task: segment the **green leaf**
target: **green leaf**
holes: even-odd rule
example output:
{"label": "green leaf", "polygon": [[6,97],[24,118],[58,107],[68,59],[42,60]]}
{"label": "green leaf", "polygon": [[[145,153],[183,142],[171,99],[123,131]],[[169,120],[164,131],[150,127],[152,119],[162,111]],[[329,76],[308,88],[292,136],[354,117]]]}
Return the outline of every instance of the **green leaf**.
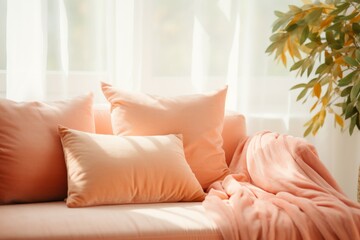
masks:
{"label": "green leaf", "polygon": [[353,133],[354,128],[357,122],[357,117],[359,116],[355,115],[351,118],[351,120],[349,130],[350,135],[354,134]]}
{"label": "green leaf", "polygon": [[315,63],[314,61],[311,61],[311,63],[308,68],[307,71],[307,76],[308,78],[313,70]]}
{"label": "green leaf", "polygon": [[338,50],[343,48],[343,44],[341,42],[337,41],[333,42],[333,43],[329,45],[332,49]]}
{"label": "green leaf", "polygon": [[312,42],[305,44],[305,46],[309,48],[314,49],[320,46],[319,45],[317,42],[312,41]]}
{"label": "green leaf", "polygon": [[347,75],[343,78],[339,80],[338,85],[340,87],[346,86],[350,84],[352,82],[354,75],[355,77],[356,72],[354,72],[356,71],[352,72]]}
{"label": "green leaf", "polygon": [[296,101],[299,101],[300,100],[307,94],[308,88],[304,88],[300,93],[297,98]]}
{"label": "green leaf", "polygon": [[326,57],[325,58],[325,64],[328,65],[332,64],[333,63],[333,59],[331,55],[330,55]]}
{"label": "green leaf", "polygon": [[359,98],[356,104],[356,108],[359,113],[360,111],[360,100]]}
{"label": "green leaf", "polygon": [[290,71],[293,71],[301,67],[305,60],[306,59],[303,59],[295,63],[291,66]]}
{"label": "green leaf", "polygon": [[308,136],[311,132],[312,130],[313,124],[311,124],[306,130],[304,133],[304,137]]}
{"label": "green leaf", "polygon": [[337,42],[339,43],[343,46],[345,42],[345,33],[344,32],[340,32],[340,34],[338,31],[339,37],[339,38]]}
{"label": "green leaf", "polygon": [[352,87],[353,86],[350,86],[348,87],[343,90],[342,90],[340,95],[341,97],[345,97],[349,95],[351,91]]}
{"label": "green leaf", "polygon": [[358,66],[359,64],[356,60],[348,56],[345,56],[344,58],[345,62],[352,66]]}
{"label": "green leaf", "polygon": [[306,58],[302,66],[301,67],[300,76],[304,75],[303,74],[310,65],[311,64],[311,60],[308,58]]}
{"label": "green leaf", "polygon": [[294,86],[289,89],[292,90],[300,88],[304,88],[308,85],[305,83],[299,83],[301,84],[294,85]]}
{"label": "green leaf", "polygon": [[354,12],[351,14],[343,17],[342,20],[349,20],[354,18],[358,13],[356,10],[355,12]]}
{"label": "green leaf", "polygon": [[351,117],[356,113],[357,113],[357,112],[356,108],[351,105],[353,104],[348,104],[345,110],[345,119],[347,119]]}
{"label": "green leaf", "polygon": [[304,42],[305,42],[309,35],[309,29],[308,25],[306,25],[303,30],[300,38],[300,42],[299,42],[301,46]]}
{"label": "green leaf", "polygon": [[319,78],[314,78],[307,83],[308,88],[311,88],[312,87],[317,83],[318,79]]}
{"label": "green leaf", "polygon": [[288,19],[286,18],[280,18],[276,20],[273,25],[272,32],[275,32],[286,23]]}
{"label": "green leaf", "polygon": [[356,34],[360,34],[360,24],[358,23],[353,23],[352,25],[352,29]]}
{"label": "green leaf", "polygon": [[290,10],[294,13],[298,13],[302,11],[302,9],[294,5],[290,5],[288,6]]}
{"label": "green leaf", "polygon": [[338,103],[334,104],[335,106],[341,108],[344,116],[345,112],[346,106],[346,103],[342,102],[343,103]]}
{"label": "green leaf", "polygon": [[274,51],[276,50],[279,45],[279,43],[277,42],[273,42],[273,43],[269,45],[269,46],[266,50],[265,52],[267,53],[271,53],[270,54]]}
{"label": "green leaf", "polygon": [[287,37],[287,34],[285,33],[276,33],[274,34],[270,37],[270,40],[273,42],[279,41]]}
{"label": "green leaf", "polygon": [[324,63],[325,64],[321,64],[317,69],[315,73],[316,74],[321,74],[328,66],[328,65]]}
{"label": "green leaf", "polygon": [[280,11],[274,11],[274,14],[278,17],[280,18],[286,15],[286,14]]}
{"label": "green leaf", "polygon": [[359,63],[360,61],[360,51],[358,48],[355,53],[356,53],[356,59]]}
{"label": "green leaf", "polygon": [[321,14],[322,14],[323,8],[318,8],[316,9],[311,12],[305,17],[305,21],[309,23],[312,23],[316,21],[320,18]]}
{"label": "green leaf", "polygon": [[290,32],[294,30],[298,27],[298,24],[295,23],[295,24],[288,25],[285,29],[287,32]]}
{"label": "green leaf", "polygon": [[319,34],[315,32],[310,32],[308,37],[311,41],[316,42],[320,41],[319,40]]}
{"label": "green leaf", "polygon": [[329,83],[332,79],[332,77],[328,75],[324,77],[323,77],[320,82],[321,85],[325,85]]}
{"label": "green leaf", "polygon": [[341,30],[342,24],[343,23],[339,22],[337,23],[336,23],[326,28],[324,31],[335,31],[339,32],[340,28]]}
{"label": "green leaf", "polygon": [[358,83],[354,85],[350,93],[350,97],[351,101],[355,101],[357,98],[359,94],[360,88],[360,82],[358,82]]}
{"label": "green leaf", "polygon": [[330,15],[336,15],[340,13],[349,7],[350,3],[346,2],[344,3],[335,7],[337,8],[331,12],[330,11]]}
{"label": "green leaf", "polygon": [[326,34],[326,41],[330,44],[336,43],[335,42],[334,36],[332,31],[327,31]]}

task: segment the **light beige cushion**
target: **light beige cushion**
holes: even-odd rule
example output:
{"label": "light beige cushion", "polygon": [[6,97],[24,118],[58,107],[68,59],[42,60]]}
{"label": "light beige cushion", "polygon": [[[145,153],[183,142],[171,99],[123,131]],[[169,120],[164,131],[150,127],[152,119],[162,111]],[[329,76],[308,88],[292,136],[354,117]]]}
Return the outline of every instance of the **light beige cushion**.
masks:
{"label": "light beige cushion", "polygon": [[68,207],[80,207],[109,204],[140,203],[191,201],[203,201],[205,194],[200,185],[192,172],[185,159],[181,138],[175,135],[153,136],[118,136],[91,134],[62,127],[58,127],[64,150],[68,174],[68,197],[66,201]]}

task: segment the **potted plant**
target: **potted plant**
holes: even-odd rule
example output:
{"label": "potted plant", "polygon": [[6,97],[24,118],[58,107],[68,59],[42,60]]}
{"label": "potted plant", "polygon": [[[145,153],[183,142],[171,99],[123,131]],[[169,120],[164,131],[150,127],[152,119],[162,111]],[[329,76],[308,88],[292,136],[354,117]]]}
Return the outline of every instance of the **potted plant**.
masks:
{"label": "potted plant", "polygon": [[[309,81],[295,85],[290,89],[301,89],[296,100],[305,102],[309,99],[315,99],[310,111],[314,113],[310,120],[305,123],[305,136],[311,133],[315,135],[324,122],[327,115],[333,114],[335,125],[339,125],[343,130],[345,126],[345,121],[349,123],[349,132],[351,136],[355,128],[360,131],[360,4],[360,0],[330,0],[313,2],[309,0],[303,0],[303,6],[290,5],[287,12],[274,11],[277,18],[273,26],[273,33],[270,38],[271,43],[265,52],[272,54],[286,66],[289,57],[294,61],[289,71],[296,71],[299,76],[306,75]],[[359,167],[358,188],[358,200],[360,203],[360,169]]]}
{"label": "potted plant", "polygon": [[271,43],[265,52],[272,54],[286,66],[290,57],[294,63],[290,66],[290,71],[296,71],[299,76],[307,76],[308,81],[296,85],[291,88],[300,90],[296,101],[305,101],[312,99],[313,103],[310,109],[312,115],[309,121],[305,123],[305,136],[311,133],[315,135],[323,125],[326,117],[330,115],[334,115],[334,123],[343,129],[347,126],[351,136],[355,129],[360,130],[360,13],[360,0],[332,0],[312,2],[304,0],[302,6],[290,5],[287,12],[274,11],[277,18],[272,28],[273,33],[270,38]]}

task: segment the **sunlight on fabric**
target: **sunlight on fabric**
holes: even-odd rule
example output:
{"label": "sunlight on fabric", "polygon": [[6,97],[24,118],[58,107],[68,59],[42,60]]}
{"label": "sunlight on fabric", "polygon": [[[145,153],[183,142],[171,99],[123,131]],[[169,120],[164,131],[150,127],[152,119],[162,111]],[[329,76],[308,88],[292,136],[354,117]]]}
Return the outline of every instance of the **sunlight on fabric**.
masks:
{"label": "sunlight on fabric", "polygon": [[[136,209],[130,210],[133,212],[140,213],[138,214],[146,215],[152,218],[156,218],[178,226],[184,226],[184,222],[189,223],[187,222],[191,222],[192,226],[192,228],[199,227],[203,226],[205,224],[201,221],[204,217],[203,213],[199,212],[199,210],[195,209],[180,207],[157,207],[159,208],[151,209],[153,208]],[[188,217],[191,216],[191,218]]]}
{"label": "sunlight on fabric", "polygon": [[230,22],[231,15],[231,13],[232,5],[231,0],[221,0],[217,2],[219,7],[225,15]]}
{"label": "sunlight on fabric", "polygon": [[246,4],[242,1],[241,7],[247,10],[241,12],[242,16],[239,28],[239,31],[245,32],[248,34],[243,34],[239,40],[241,48],[240,51],[240,55],[239,70],[240,74],[239,78],[242,79],[239,83],[239,91],[238,98],[239,104],[239,108],[236,110],[239,110],[245,114],[249,113],[250,110],[249,107],[252,104],[249,101],[249,96],[251,88],[250,89],[250,84],[253,80],[251,74],[251,67],[250,65],[253,61],[253,57],[254,55],[253,50],[254,44],[256,44],[255,40],[251,38],[252,25],[254,20],[252,14],[254,11],[254,1],[247,1]]}
{"label": "sunlight on fabric", "polygon": [[[235,30],[233,39],[233,43],[230,51],[227,78],[227,84],[232,87],[228,89],[226,105],[226,108],[231,110],[242,109],[246,106],[247,102],[246,103],[246,98],[239,101],[239,91],[240,93],[239,85],[242,84],[238,81],[239,71],[239,55],[240,29],[241,29],[240,24],[240,18],[238,14],[236,18]],[[242,107],[240,107],[240,104],[245,105]],[[243,85],[247,83],[245,80]]]}
{"label": "sunlight on fabric", "polygon": [[138,88],[138,80],[134,73],[134,57],[139,56],[134,49],[141,51],[141,44],[136,44],[142,41],[140,36],[135,36],[136,31],[140,25],[142,18],[141,14],[135,14],[135,2],[130,0],[125,0],[123,1],[106,1],[107,5],[106,32],[108,34],[107,43],[107,62],[109,78],[109,81],[117,84],[123,88],[128,90],[132,90]]}
{"label": "sunlight on fabric", "polygon": [[69,58],[68,51],[69,53],[68,44],[68,23],[66,11],[65,6],[63,1],[59,1],[60,19],[60,38],[61,64],[65,75],[68,76],[69,72]]}
{"label": "sunlight on fabric", "polygon": [[[18,101],[30,99],[43,100],[45,95],[45,74],[46,64],[45,60],[46,52],[46,27],[46,13],[44,9],[43,1],[39,0],[13,0],[7,2],[7,31],[6,35],[7,49],[7,85],[6,94],[7,98]],[[22,80],[27,78],[27,81]],[[23,27],[25,26],[32,26],[30,27]]]}
{"label": "sunlight on fabric", "polygon": [[206,81],[204,74],[208,70],[206,69],[208,57],[206,54],[209,47],[209,37],[204,28],[197,17],[194,18],[193,37],[192,62],[191,71],[191,77],[192,83],[196,91],[201,91]]}

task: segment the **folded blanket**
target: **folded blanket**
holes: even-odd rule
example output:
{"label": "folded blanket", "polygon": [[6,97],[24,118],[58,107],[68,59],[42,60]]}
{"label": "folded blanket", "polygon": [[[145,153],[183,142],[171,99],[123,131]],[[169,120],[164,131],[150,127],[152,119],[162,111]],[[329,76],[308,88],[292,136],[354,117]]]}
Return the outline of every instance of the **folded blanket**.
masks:
{"label": "folded blanket", "polygon": [[268,132],[261,132],[239,144],[230,166],[232,174],[227,176],[224,180],[213,183],[209,188],[208,194],[203,204],[207,212],[220,228],[224,239],[333,239],[360,239],[360,204],[354,202],[347,198],[320,160],[314,147],[300,138]]}

